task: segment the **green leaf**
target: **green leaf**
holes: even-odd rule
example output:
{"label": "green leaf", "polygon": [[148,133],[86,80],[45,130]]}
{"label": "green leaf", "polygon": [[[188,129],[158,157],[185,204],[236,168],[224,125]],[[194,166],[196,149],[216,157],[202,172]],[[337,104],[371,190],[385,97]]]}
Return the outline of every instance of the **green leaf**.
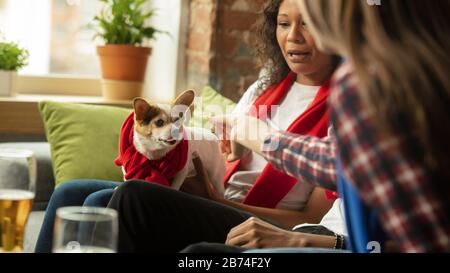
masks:
{"label": "green leaf", "polygon": [[104,3],[105,7],[100,13],[93,18],[93,24],[89,27],[95,30],[94,38],[102,38],[106,44],[127,44],[141,46],[147,40],[155,39],[155,33],[161,33],[168,34],[167,32],[161,31],[146,23],[148,19],[152,18],[156,13],[155,8],[149,11],[145,9],[145,4],[149,2],[149,0],[98,0],[103,3]]}
{"label": "green leaf", "polygon": [[28,64],[27,61],[28,61],[29,53],[27,50],[20,47],[15,43],[11,42],[0,42],[0,70],[16,71],[22,68]]}

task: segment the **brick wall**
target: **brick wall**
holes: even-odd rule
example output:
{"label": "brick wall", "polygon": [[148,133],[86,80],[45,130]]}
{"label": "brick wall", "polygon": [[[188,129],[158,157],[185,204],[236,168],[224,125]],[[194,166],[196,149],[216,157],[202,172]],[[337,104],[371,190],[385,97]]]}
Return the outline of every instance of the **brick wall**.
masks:
{"label": "brick wall", "polygon": [[259,70],[256,65],[251,44],[253,37],[252,27],[258,18],[258,13],[266,0],[190,0],[190,20],[188,29],[187,60],[187,85],[198,90],[203,86],[207,84],[211,85],[223,94],[236,102],[248,86],[256,80]]}

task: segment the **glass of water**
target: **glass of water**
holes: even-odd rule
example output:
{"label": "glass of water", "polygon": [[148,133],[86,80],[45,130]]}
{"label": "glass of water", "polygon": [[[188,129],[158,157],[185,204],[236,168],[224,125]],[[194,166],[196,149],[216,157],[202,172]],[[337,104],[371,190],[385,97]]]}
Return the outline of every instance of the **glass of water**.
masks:
{"label": "glass of water", "polygon": [[117,212],[113,209],[92,207],[64,207],[57,210],[56,215],[54,231],[53,252],[56,253],[113,253],[117,252],[118,228]]}

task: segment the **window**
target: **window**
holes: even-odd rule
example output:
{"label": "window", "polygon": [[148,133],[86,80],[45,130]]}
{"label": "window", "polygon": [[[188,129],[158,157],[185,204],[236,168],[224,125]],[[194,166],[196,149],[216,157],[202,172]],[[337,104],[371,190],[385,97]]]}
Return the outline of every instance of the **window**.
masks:
{"label": "window", "polygon": [[101,7],[99,1],[63,0],[0,0],[0,30],[7,39],[19,42],[21,46],[26,48],[30,51],[29,65],[19,72],[22,75],[43,75],[54,74],[99,77],[100,71],[95,49],[95,44],[92,39],[93,31],[86,27]]}
{"label": "window", "polygon": [[[16,88],[18,92],[81,95],[100,95],[100,66],[96,51],[96,45],[100,41],[93,41],[94,32],[86,26],[102,7],[101,1],[95,0],[0,0],[0,31],[6,39],[17,42],[30,51],[29,65],[20,71],[17,79]],[[181,0],[151,0],[148,5],[158,9],[157,16],[151,20],[157,28],[170,32],[170,36],[159,35],[157,41],[152,43],[153,51],[149,62],[146,91],[148,97],[158,97],[158,99],[168,100],[175,94],[175,90],[180,84],[180,62],[179,57],[184,58],[184,51],[178,46],[184,42],[180,38],[187,30],[180,29],[188,24],[181,18],[182,8],[187,9],[187,1]],[[150,90],[166,90],[165,94],[154,94]]]}

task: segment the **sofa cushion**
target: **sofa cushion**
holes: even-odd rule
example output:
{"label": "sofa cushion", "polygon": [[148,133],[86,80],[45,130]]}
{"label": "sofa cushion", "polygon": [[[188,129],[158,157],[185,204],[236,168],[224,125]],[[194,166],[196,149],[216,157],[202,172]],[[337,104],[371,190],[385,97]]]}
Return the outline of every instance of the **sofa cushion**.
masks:
{"label": "sofa cushion", "polygon": [[229,114],[233,110],[236,105],[233,101],[223,96],[211,87],[206,85],[203,89],[199,98],[196,99],[195,108],[194,112],[190,121],[189,125],[193,127],[200,127],[208,129],[212,128],[209,121],[208,122],[209,117],[220,115]]}
{"label": "sofa cushion", "polygon": [[122,170],[113,163],[118,154],[118,146],[119,132],[122,124],[125,119],[130,113],[130,109],[115,107],[53,102],[44,101],[39,103],[39,109],[43,120],[48,141],[51,148],[51,156],[53,164],[53,170],[55,177],[55,182],[57,186],[64,182],[75,179],[98,179],[114,181],[122,181],[123,177]]}

